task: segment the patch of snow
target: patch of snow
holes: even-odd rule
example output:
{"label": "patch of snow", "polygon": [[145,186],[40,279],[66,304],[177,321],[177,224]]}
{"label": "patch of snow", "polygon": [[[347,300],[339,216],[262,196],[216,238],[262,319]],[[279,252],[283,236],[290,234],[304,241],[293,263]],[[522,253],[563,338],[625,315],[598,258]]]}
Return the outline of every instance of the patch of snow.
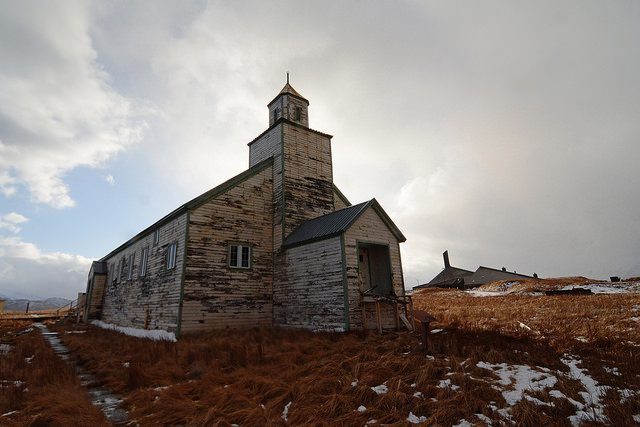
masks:
{"label": "patch of snow", "polygon": [[419,417],[410,412],[407,418],[408,423],[417,424],[426,422],[427,418],[428,417],[422,416]]}
{"label": "patch of snow", "polygon": [[374,424],[377,423],[377,420],[373,419],[369,420],[365,423],[368,425]]}
{"label": "patch of snow", "polygon": [[64,333],[69,334],[82,334],[87,332],[84,330],[70,330],[72,331],[67,331]]}
{"label": "patch of snow", "polygon": [[414,388],[418,385],[416,383],[412,383],[410,386],[410,387]]}
{"label": "patch of snow", "polygon": [[632,417],[634,421],[634,422],[639,423],[640,423],[640,414],[636,415],[633,415]]}
{"label": "patch of snow", "polygon": [[434,359],[435,361],[435,357],[430,355],[426,355],[427,360],[433,361]]}
{"label": "patch of snow", "polygon": [[639,393],[635,391],[630,389],[619,389],[618,392],[620,396],[620,403],[623,404],[630,398]]}
{"label": "patch of snow", "polygon": [[0,344],[0,355],[4,355],[9,353],[13,347],[9,344]]}
{"label": "patch of snow", "polygon": [[469,290],[467,291],[463,291],[467,294],[474,297],[490,297],[503,296],[504,294],[503,292],[495,291],[485,291],[473,290]]}
{"label": "patch of snow", "polygon": [[359,412],[362,413],[366,411],[368,409],[365,406],[361,405],[357,408],[358,413]]}
{"label": "patch of snow", "polygon": [[462,419],[456,424],[452,425],[452,427],[473,427],[473,424],[466,420],[467,419]]}
{"label": "patch of snow", "polygon": [[126,368],[129,368],[130,366],[130,362],[125,362],[121,364],[123,365],[122,366]]}
{"label": "patch of snow", "polygon": [[419,391],[416,391],[413,395],[413,397],[419,398],[423,398],[423,394]]}
{"label": "patch of snow", "polygon": [[32,362],[35,357],[35,355],[33,355],[30,357],[25,358],[25,362],[29,364],[33,363]]}
{"label": "patch of snow", "polygon": [[490,426],[492,425],[492,419],[487,416],[481,413],[478,413],[474,414],[479,420]]}
{"label": "patch of snow", "polygon": [[527,365],[509,365],[505,363],[497,364],[491,364],[481,361],[475,366],[490,370],[500,377],[499,384],[503,386],[513,386],[508,389],[502,389],[502,395],[509,406],[513,406],[524,397],[523,395],[526,390],[539,391],[552,387],[556,384],[557,380],[555,376],[545,372],[538,371]]}
{"label": "patch of snow", "polygon": [[575,340],[585,343],[588,343],[589,341],[588,339],[582,336],[579,336],[575,337]]}
{"label": "patch of snow", "polygon": [[21,386],[25,384],[23,381],[17,380],[13,381],[7,380],[0,380],[0,387],[3,387],[13,385],[17,387]]}
{"label": "patch of snow", "polygon": [[93,320],[91,323],[96,326],[105,329],[117,331],[123,334],[135,337],[149,339],[157,341],[165,341],[176,342],[175,333],[162,330],[147,330],[129,327],[124,327],[103,322],[99,320]]}
{"label": "patch of snow", "polygon": [[18,413],[19,411],[15,410],[17,411],[12,411],[5,413],[1,415],[0,416],[1,417],[5,417]]}
{"label": "patch of snow", "polygon": [[640,322],[640,317],[637,317],[636,316],[628,318],[633,321]]}
{"label": "patch of snow", "polygon": [[351,382],[351,386],[354,387],[356,387],[358,385],[358,381],[356,378],[355,380]]}
{"label": "patch of snow", "polygon": [[446,379],[444,380],[440,380],[439,384],[438,385],[439,388],[448,389],[454,390],[454,391],[459,389],[460,387],[454,384],[452,384],[450,379]]}
{"label": "patch of snow", "polygon": [[388,388],[386,384],[382,384],[371,388],[377,394],[385,394],[388,392]]}
{"label": "patch of snow", "polygon": [[443,331],[443,329],[435,329],[430,332],[431,334],[435,334],[439,333]]}
{"label": "patch of snow", "polygon": [[591,290],[594,294],[606,294],[627,293],[631,291],[625,285],[621,284],[617,285],[611,284],[582,284],[578,285],[568,285],[559,289],[564,290],[570,290],[576,287],[587,289]]}
{"label": "patch of snow", "polygon": [[555,407],[554,403],[550,402],[545,402],[540,400],[540,399],[524,394],[526,395],[523,395],[525,399],[533,403],[538,406],[542,406]]}
{"label": "patch of snow", "polygon": [[604,408],[599,398],[604,395],[609,386],[600,386],[588,373],[586,369],[582,369],[577,366],[581,361],[573,356],[565,355],[565,358],[561,358],[562,363],[569,367],[571,377],[581,382],[586,391],[580,393],[587,407],[587,408],[576,406],[577,410],[576,414],[568,418],[574,427],[579,425],[586,420],[607,423],[608,419],[604,414]]}
{"label": "patch of snow", "polygon": [[640,305],[634,305],[631,309],[631,311],[636,312],[640,311]]}
{"label": "patch of snow", "polygon": [[288,422],[288,415],[289,409],[292,403],[292,401],[291,401],[287,404],[286,404],[283,410],[281,417],[285,422]]}
{"label": "patch of snow", "polygon": [[621,376],[621,374],[616,367],[611,368],[604,366],[603,365],[603,369],[608,373],[617,376]]}

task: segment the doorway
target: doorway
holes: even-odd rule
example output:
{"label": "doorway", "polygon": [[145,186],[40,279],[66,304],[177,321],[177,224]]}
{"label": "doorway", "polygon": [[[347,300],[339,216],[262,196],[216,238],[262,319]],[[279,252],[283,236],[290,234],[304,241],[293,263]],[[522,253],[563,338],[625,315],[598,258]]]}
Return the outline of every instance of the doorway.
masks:
{"label": "doorway", "polygon": [[393,290],[391,278],[391,272],[389,252],[389,246],[380,244],[364,243],[358,242],[358,269],[360,289],[363,294],[368,295],[389,296],[393,295]]}

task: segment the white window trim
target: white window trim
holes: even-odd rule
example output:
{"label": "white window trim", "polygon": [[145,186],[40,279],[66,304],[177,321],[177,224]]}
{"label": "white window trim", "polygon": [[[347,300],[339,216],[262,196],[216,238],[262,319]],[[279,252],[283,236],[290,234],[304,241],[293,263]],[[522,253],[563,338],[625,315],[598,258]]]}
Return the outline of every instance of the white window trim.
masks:
{"label": "white window trim", "polygon": [[176,266],[177,250],[177,243],[172,243],[167,246],[166,266],[168,271],[169,270],[174,269]]}
{"label": "white window trim", "polygon": [[[246,244],[233,243],[229,245],[228,256],[228,267],[236,269],[251,269],[252,263],[252,248],[250,244]],[[243,267],[242,263],[242,254],[243,248],[248,248],[248,265]],[[232,259],[231,254],[234,247],[238,248],[237,249],[236,264],[232,264]]]}
{"label": "white window trim", "polygon": [[128,256],[128,263],[129,263],[128,267],[127,276],[127,280],[132,280],[133,276],[133,268],[135,253],[134,255],[133,253]]}
{"label": "white window trim", "polygon": [[147,265],[148,259],[149,249],[150,248],[146,247],[142,249],[140,265],[139,273],[139,277],[145,277],[147,273]]}

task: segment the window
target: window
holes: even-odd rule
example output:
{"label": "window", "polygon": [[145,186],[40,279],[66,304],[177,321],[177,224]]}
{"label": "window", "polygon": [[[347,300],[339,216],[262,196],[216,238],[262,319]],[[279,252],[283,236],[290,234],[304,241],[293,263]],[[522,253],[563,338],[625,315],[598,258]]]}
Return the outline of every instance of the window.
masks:
{"label": "window", "polygon": [[251,247],[247,245],[231,244],[229,252],[229,266],[233,268],[250,268],[251,264],[250,262],[251,254]]}
{"label": "window", "polygon": [[167,256],[166,261],[167,269],[171,269],[175,268],[176,262],[176,258],[177,244],[175,243],[171,243],[167,248]]}
{"label": "window", "polygon": [[279,108],[275,108],[274,111],[274,121],[277,121],[279,119],[280,115],[280,110]]}
{"label": "window", "polygon": [[140,264],[139,276],[142,277],[146,276],[147,268],[147,264],[149,249],[150,248],[146,247],[142,249]]}
{"label": "window", "polygon": [[295,107],[294,114],[294,120],[299,121],[301,120],[302,114],[302,108],[300,107]]}
{"label": "window", "polygon": [[112,282],[116,282],[117,278],[116,273],[117,275],[117,271],[114,264],[110,264],[109,266],[109,270]]}
{"label": "window", "polygon": [[127,280],[132,280],[133,273],[134,255],[133,253],[129,255],[128,259],[128,263]]}
{"label": "window", "polygon": [[157,229],[154,231],[153,240],[153,244],[156,245],[159,243],[160,231],[161,230]]}
{"label": "window", "polygon": [[119,264],[118,273],[118,279],[119,281],[123,280],[123,279],[125,275],[125,259],[123,256],[120,260]]}

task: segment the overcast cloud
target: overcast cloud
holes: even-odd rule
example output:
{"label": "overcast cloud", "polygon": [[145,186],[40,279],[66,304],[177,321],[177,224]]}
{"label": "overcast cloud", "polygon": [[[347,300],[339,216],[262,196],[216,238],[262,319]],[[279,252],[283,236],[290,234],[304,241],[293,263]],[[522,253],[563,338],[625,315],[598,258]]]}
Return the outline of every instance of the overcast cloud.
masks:
{"label": "overcast cloud", "polygon": [[[267,105],[284,83],[284,73],[290,70],[294,87],[310,100],[310,121],[313,128],[332,134],[335,182],[353,203],[376,197],[408,238],[402,249],[407,287],[428,281],[442,269],[441,253],[448,248],[453,265],[474,270],[480,264],[546,276],[581,275],[596,277],[640,275],[640,140],[640,3],[634,1],[494,2],[143,2],[65,3],[0,2],[0,183],[0,225],[0,293],[19,286],[37,294],[43,277],[65,277],[66,289],[83,289],[89,260],[107,252],[137,231],[131,219],[115,219],[112,204],[89,215],[105,238],[85,253],[66,254],[34,231],[27,240],[23,234],[46,221],[62,221],[84,202],[71,172],[95,169],[105,195],[137,191],[167,203],[161,208],[124,207],[147,226],[173,208],[247,168],[247,143],[267,127]],[[68,236],[86,242],[92,235]]]}

